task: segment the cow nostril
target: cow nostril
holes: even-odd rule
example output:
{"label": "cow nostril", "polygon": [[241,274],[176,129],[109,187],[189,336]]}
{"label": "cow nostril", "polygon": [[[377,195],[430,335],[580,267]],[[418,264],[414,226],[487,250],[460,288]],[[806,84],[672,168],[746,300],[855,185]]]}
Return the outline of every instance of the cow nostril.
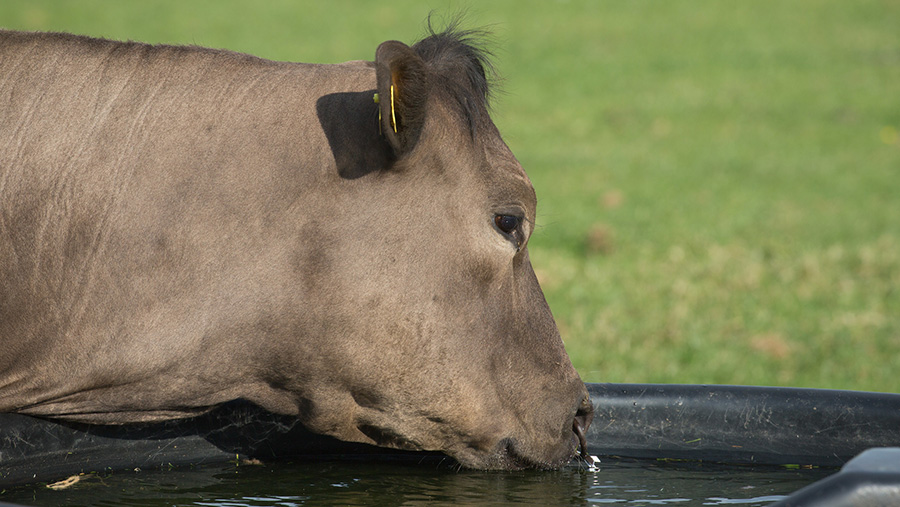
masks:
{"label": "cow nostril", "polygon": [[582,459],[587,460],[588,458],[587,445],[585,433],[585,429],[581,421],[576,417],[573,422],[573,431],[578,439],[578,443],[580,451],[579,454]]}
{"label": "cow nostril", "polygon": [[582,401],[573,420],[572,429],[578,439],[580,451],[580,455],[582,459],[587,460],[589,456],[587,448],[586,433],[588,427],[589,427],[593,417],[593,406],[588,395]]}

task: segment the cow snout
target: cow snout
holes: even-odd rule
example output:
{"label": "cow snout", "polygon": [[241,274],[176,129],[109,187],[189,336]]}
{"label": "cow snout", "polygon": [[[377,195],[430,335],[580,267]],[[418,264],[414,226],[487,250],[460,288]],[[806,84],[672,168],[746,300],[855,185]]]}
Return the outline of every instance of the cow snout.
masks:
{"label": "cow snout", "polygon": [[572,429],[578,441],[581,458],[587,460],[588,456],[586,433],[592,421],[594,413],[593,406],[590,396],[587,393],[582,400],[577,410],[572,425]]}

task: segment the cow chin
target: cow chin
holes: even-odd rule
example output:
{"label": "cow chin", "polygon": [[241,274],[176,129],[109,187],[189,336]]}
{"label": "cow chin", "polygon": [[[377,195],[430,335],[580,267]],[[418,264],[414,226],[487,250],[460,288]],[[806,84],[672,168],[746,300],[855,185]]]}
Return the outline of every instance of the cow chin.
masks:
{"label": "cow chin", "polygon": [[[571,438],[561,440],[556,446],[540,449],[534,449],[515,438],[503,438],[488,450],[473,446],[458,447],[451,445],[438,449],[466,468],[481,470],[521,470],[528,469],[551,470],[560,468],[570,462],[577,452],[578,441],[573,433]],[[372,426],[362,426],[358,428],[379,446],[411,451],[421,451],[429,448],[406,438],[395,432]]]}
{"label": "cow chin", "polygon": [[423,424],[413,424],[401,428],[394,420],[382,417],[355,421],[353,430],[346,433],[333,435],[341,439],[362,442],[382,447],[408,451],[438,451],[453,459],[465,468],[487,470],[557,469],[567,464],[577,452],[579,443],[578,435],[572,431],[562,431],[556,438],[550,437],[545,440],[533,441],[510,436],[503,436],[494,428],[486,434],[476,435],[469,433],[465,435],[431,420]]}
{"label": "cow chin", "polygon": [[489,470],[515,470],[532,469],[551,470],[560,468],[570,462],[577,449],[577,441],[574,437],[569,439],[564,439],[554,447],[536,450],[514,438],[505,438],[499,441],[491,452],[485,453],[470,448],[457,452],[451,451],[447,453],[465,467],[474,469]]}

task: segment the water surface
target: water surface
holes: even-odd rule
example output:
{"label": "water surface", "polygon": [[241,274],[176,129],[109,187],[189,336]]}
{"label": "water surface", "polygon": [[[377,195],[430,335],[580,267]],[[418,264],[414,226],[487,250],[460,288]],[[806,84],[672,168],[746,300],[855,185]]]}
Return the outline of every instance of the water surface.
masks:
{"label": "water surface", "polygon": [[571,465],[559,471],[483,472],[461,470],[445,461],[431,458],[421,459],[367,461],[327,460],[309,462],[258,464],[237,463],[86,475],[66,489],[54,490],[42,484],[13,489],[0,494],[0,501],[30,505],[111,506],[204,506],[225,507],[248,506],[365,505],[403,506],[451,504],[460,505],[622,505],[633,506],[674,505],[678,506],[711,505],[761,506],[767,505],[800,488],[835,472],[831,470],[764,467],[726,466],[696,463],[603,461],[596,472],[579,465]]}

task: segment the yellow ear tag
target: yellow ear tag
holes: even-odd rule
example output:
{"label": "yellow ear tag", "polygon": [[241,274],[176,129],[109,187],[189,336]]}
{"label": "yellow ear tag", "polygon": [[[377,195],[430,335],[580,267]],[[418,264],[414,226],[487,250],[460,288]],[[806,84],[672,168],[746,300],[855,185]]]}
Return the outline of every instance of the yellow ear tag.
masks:
{"label": "yellow ear tag", "polygon": [[[379,134],[382,134],[381,120],[382,118],[380,107],[378,109],[378,120]],[[373,100],[375,104],[379,104],[380,102],[380,98],[378,93],[373,94]]]}
{"label": "yellow ear tag", "polygon": [[390,88],[391,98],[391,124],[395,133],[397,133],[397,127],[395,113],[395,109],[394,104],[395,106],[394,95],[394,87],[392,84]]}

